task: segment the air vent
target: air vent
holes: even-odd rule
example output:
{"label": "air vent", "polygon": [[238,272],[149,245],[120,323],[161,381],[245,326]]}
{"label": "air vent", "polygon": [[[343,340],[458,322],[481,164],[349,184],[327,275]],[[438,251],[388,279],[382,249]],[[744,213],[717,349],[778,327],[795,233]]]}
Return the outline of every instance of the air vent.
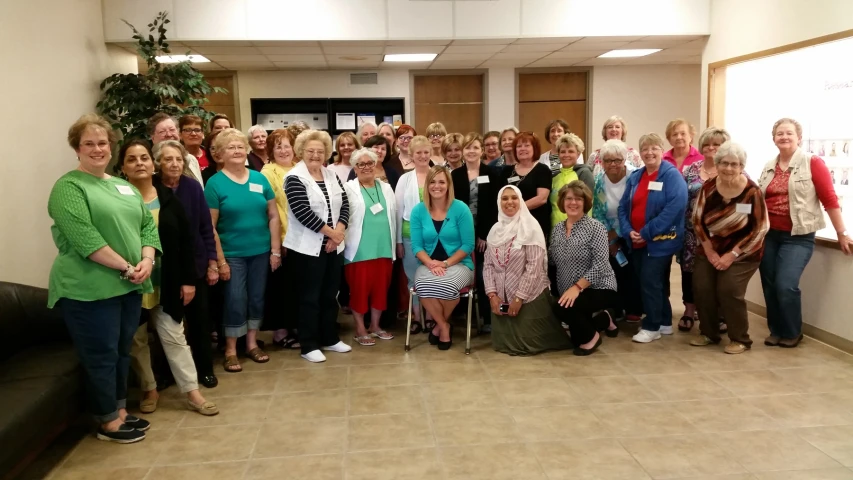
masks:
{"label": "air vent", "polygon": [[350,85],[378,85],[378,73],[350,73]]}

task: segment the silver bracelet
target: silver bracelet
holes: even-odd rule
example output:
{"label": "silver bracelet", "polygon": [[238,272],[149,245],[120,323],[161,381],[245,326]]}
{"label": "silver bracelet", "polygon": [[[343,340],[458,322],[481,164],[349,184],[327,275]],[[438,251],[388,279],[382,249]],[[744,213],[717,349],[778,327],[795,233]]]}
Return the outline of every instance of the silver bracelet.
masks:
{"label": "silver bracelet", "polygon": [[273,252],[270,254],[276,257],[281,258],[281,253],[277,253]]}
{"label": "silver bracelet", "polygon": [[156,264],[155,260],[153,257],[147,256],[143,256],[142,259],[147,259],[151,260],[152,266],[153,268]]}

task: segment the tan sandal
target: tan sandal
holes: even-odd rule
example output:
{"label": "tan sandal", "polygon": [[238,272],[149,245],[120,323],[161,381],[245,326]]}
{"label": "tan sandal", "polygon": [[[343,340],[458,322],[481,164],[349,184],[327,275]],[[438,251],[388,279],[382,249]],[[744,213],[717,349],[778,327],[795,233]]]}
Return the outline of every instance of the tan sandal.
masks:
{"label": "tan sandal", "polygon": [[187,400],[187,404],[190,410],[196,411],[202,415],[207,416],[213,416],[218,414],[219,410],[216,404],[207,400],[203,404],[199,405],[193,403],[189,400]]}
{"label": "tan sandal", "polygon": [[376,342],[373,338],[373,336],[369,334],[368,335],[360,336],[354,336],[353,339],[358,343],[363,346],[374,346]]}
{"label": "tan sandal", "polygon": [[226,355],[224,361],[223,365],[226,372],[233,373],[238,373],[242,371],[242,367],[236,355]]}
{"label": "tan sandal", "polygon": [[148,414],[153,413],[157,410],[159,400],[159,396],[153,399],[147,398],[143,398],[140,402],[139,408],[141,413]]}
{"label": "tan sandal", "polygon": [[256,363],[267,363],[270,359],[269,355],[262,350],[258,347],[256,347],[246,352],[246,354],[250,359]]}

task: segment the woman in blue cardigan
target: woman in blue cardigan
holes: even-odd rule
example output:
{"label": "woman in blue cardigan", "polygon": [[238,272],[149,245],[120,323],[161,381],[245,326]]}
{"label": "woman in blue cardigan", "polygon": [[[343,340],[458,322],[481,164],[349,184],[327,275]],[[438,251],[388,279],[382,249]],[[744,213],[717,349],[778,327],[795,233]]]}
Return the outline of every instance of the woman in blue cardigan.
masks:
{"label": "woman in blue cardigan", "polygon": [[415,275],[415,288],[424,308],[431,314],[436,324],[429,336],[429,342],[442,350],[448,350],[452,344],[451,329],[448,320],[459,301],[459,293],[461,289],[472,284],[474,279],[474,267],[471,257],[475,244],[475,236],[473,218],[469,208],[465,203],[454,199],[453,185],[448,172],[444,167],[436,166],[431,169],[424,182],[428,193],[424,195],[423,202],[415,206],[410,217],[412,251],[420,263]]}

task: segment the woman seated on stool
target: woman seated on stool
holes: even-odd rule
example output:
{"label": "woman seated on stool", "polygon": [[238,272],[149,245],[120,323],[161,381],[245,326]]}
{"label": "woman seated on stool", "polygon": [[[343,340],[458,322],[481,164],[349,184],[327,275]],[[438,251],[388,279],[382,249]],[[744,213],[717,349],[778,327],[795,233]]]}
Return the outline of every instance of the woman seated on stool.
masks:
{"label": "woman seated on stool", "polygon": [[448,320],[454,308],[459,302],[460,290],[472,284],[474,279],[474,266],[470,257],[474,249],[474,227],[472,214],[466,204],[454,199],[453,187],[448,170],[442,166],[431,167],[424,183],[428,192],[424,194],[423,202],[416,205],[411,212],[410,221],[412,251],[420,263],[415,274],[415,289],[424,307],[432,316],[436,323],[429,336],[430,344],[437,345],[440,350],[448,350],[452,344],[451,329]]}
{"label": "woman seated on stool", "polygon": [[[351,159],[357,178],[347,182],[345,187],[350,209],[349,228],[346,233],[344,255],[344,272],[350,287],[350,307],[353,312],[356,334],[355,340],[362,346],[371,346],[375,344],[374,337],[384,340],[390,340],[394,337],[379,326],[382,313],[387,307],[388,291],[391,280],[395,249],[396,204],[393,190],[390,185],[375,178],[375,168],[377,164],[377,155],[371,150],[364,148],[353,153]],[[364,317],[370,311],[370,330],[365,330]]]}
{"label": "woman seated on stool", "polygon": [[607,310],[618,303],[616,278],[609,262],[608,235],[604,225],[584,214],[592,207],[592,195],[589,189],[583,182],[576,180],[560,189],[557,207],[567,215],[567,220],[556,225],[552,233],[549,255],[549,262],[556,265],[558,292],[562,292],[558,302],[557,315],[560,320],[568,325],[575,348],[573,352],[577,356],[591,355],[601,344],[600,331],[604,331],[608,337],[617,337],[618,330]]}
{"label": "woman seated on stool", "polygon": [[492,313],[492,341],[494,350],[512,355],[533,355],[544,351],[571,348],[571,342],[553,315],[550,302],[546,260],[547,247],[539,223],[530,213],[518,188],[514,186],[504,186],[498,194],[498,223],[493,226],[488,234],[483,273],[485,288],[484,294],[488,296]]}

